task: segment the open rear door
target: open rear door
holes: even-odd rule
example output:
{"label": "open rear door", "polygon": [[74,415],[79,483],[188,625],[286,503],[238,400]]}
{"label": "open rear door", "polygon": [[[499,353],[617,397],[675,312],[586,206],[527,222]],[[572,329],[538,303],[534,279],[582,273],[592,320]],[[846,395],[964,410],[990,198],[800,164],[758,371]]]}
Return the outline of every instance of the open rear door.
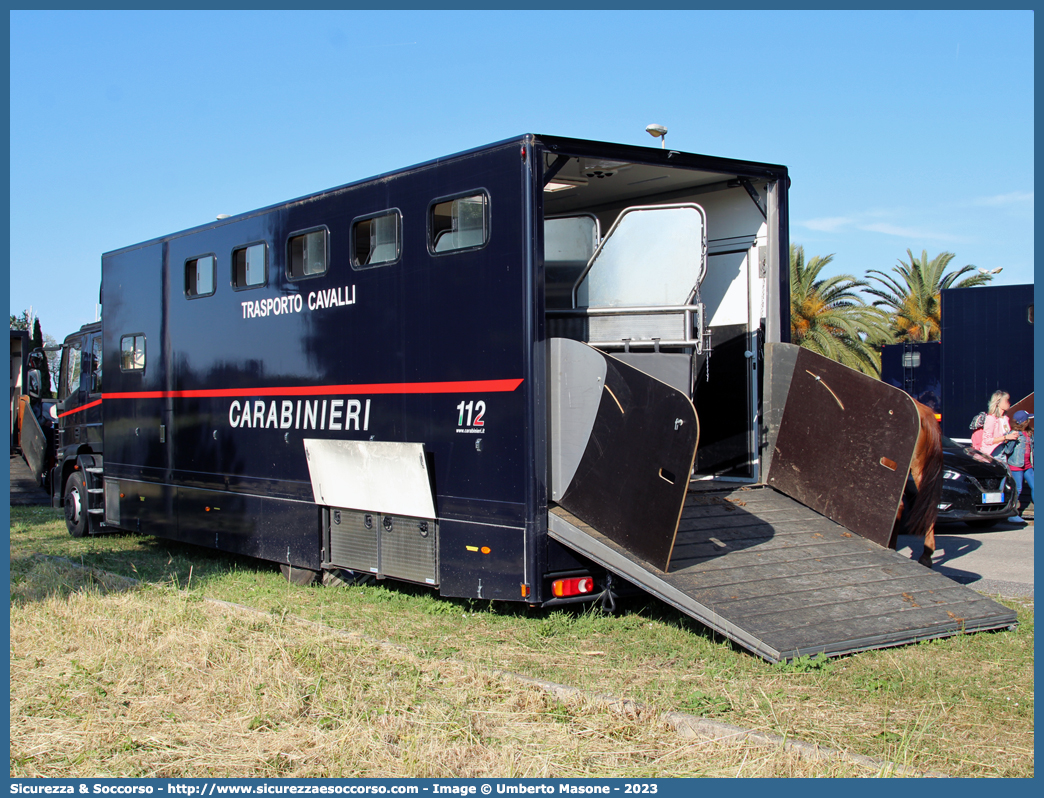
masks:
{"label": "open rear door", "polygon": [[913,401],[905,392],[795,345],[774,343],[766,345],[766,397],[765,402],[767,483],[848,529],[885,547],[889,543],[920,428],[919,416]]}
{"label": "open rear door", "polygon": [[580,342],[554,337],[551,341],[551,444],[552,500],[597,529],[613,541],[666,571],[668,567],[700,435],[694,406],[684,393],[613,357]]}

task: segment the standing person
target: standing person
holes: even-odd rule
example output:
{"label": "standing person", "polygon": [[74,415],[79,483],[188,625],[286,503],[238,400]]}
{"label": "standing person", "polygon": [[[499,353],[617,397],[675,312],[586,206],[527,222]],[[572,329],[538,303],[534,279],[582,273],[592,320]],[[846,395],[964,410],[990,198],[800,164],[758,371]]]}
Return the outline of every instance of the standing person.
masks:
{"label": "standing person", "polygon": [[1009,421],[1005,414],[1010,407],[1010,396],[1007,392],[997,391],[991,397],[983,427],[983,433],[979,451],[992,456],[1004,462],[1014,445],[1006,446],[1009,441],[1013,441],[1018,437],[1016,433],[1012,432]]}
{"label": "standing person", "polygon": [[[1019,410],[1012,417],[1012,427],[1017,436],[1014,449],[1008,460],[1008,466],[1016,484],[1016,496],[1021,496],[1024,480],[1030,490],[1030,503],[1035,505],[1034,496],[1034,479],[1032,434],[1028,429],[1034,416],[1023,410]],[[1023,520],[1021,516],[1026,507],[1020,507],[1016,518],[1011,520]]]}

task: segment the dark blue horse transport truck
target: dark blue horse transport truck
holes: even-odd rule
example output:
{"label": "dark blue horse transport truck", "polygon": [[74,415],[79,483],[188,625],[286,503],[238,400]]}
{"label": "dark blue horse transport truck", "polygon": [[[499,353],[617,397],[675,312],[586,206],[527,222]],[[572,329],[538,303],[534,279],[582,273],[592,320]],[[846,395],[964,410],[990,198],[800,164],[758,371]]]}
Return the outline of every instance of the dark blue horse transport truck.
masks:
{"label": "dark blue horse transport truck", "polygon": [[106,253],[102,258],[102,320],[66,338],[59,382],[59,446],[49,483],[73,535],[130,530],[279,563],[291,579],[362,575],[427,585],[441,595],[544,605],[596,600],[611,607],[617,590],[638,586],[772,662],[816,652],[835,654],[1015,623],[1014,613],[886,548],[919,428],[916,410],[906,394],[788,344],[788,173],[784,166],[592,141],[526,135]]}

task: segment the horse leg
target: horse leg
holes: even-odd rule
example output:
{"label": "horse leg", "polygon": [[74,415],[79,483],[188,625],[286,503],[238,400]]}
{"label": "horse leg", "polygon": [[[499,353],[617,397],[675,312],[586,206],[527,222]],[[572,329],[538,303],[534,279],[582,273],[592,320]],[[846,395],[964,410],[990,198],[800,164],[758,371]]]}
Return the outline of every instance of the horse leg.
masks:
{"label": "horse leg", "polygon": [[[924,535],[923,542],[923,550],[921,555],[918,559],[919,564],[930,569],[932,568],[932,556],[935,550],[934,527],[934,522],[927,530]],[[920,490],[923,480],[923,471],[921,462],[917,462],[912,470],[915,482]]]}
{"label": "horse leg", "polygon": [[934,524],[937,512],[937,502],[942,483],[943,466],[940,429],[932,411],[921,403],[916,403],[920,421],[920,428],[911,465],[911,476],[918,489],[918,493],[913,514],[917,519],[915,526],[924,527],[923,540],[923,551],[917,562],[928,568],[932,569],[932,556],[935,550]]}
{"label": "horse leg", "polygon": [[922,554],[918,560],[918,563],[930,569],[932,568],[932,556],[935,550],[935,546],[934,525],[925,534]]}
{"label": "horse leg", "polygon": [[897,539],[904,508],[905,500],[901,500],[898,509],[889,540],[888,547],[893,550],[897,550]]}

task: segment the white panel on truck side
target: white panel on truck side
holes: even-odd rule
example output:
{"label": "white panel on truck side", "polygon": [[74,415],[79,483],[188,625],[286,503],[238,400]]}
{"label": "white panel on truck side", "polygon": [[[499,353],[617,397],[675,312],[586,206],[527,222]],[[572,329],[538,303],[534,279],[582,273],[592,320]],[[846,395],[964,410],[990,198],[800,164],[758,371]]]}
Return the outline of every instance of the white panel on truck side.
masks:
{"label": "white panel on truck side", "polygon": [[426,462],[424,444],[418,443],[309,439],[305,439],[304,443],[315,503],[320,505],[426,519],[436,519],[434,500]]}

